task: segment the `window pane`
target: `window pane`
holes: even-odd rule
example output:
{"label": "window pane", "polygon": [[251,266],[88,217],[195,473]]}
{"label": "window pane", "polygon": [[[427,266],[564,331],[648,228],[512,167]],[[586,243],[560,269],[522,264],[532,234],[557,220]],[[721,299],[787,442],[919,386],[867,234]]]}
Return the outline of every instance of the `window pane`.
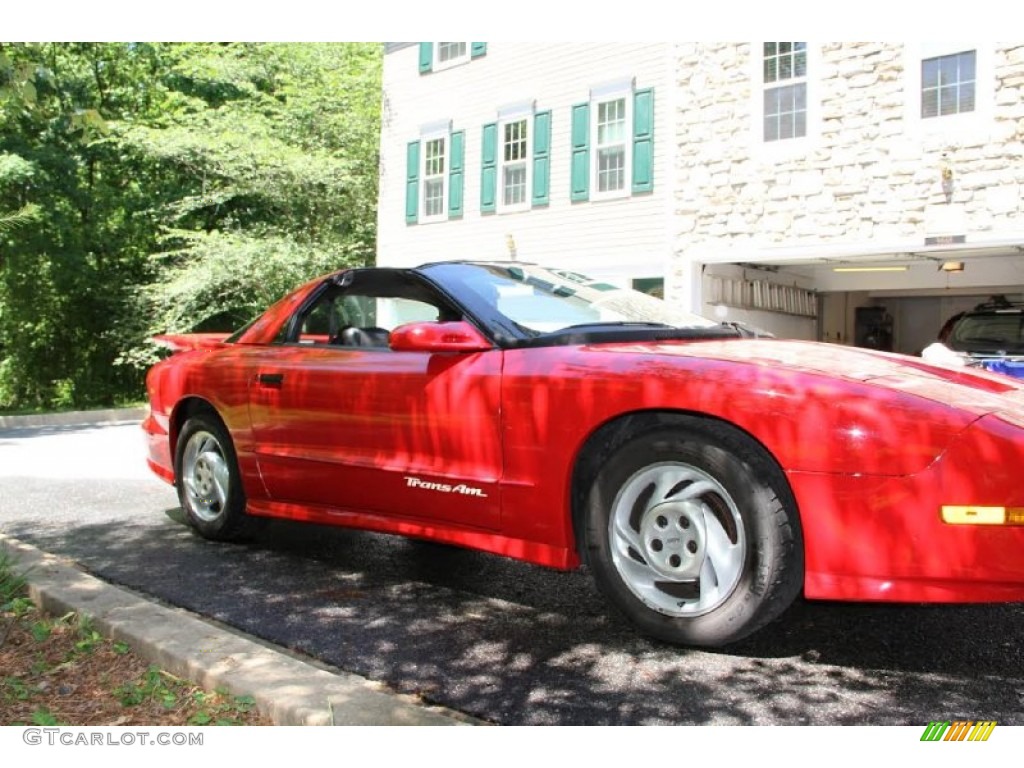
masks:
{"label": "window pane", "polygon": [[439,216],[444,214],[444,184],[443,177],[439,178],[426,180],[424,183],[424,210],[425,216]]}
{"label": "window pane", "polygon": [[444,173],[444,148],[445,140],[442,138],[428,141],[426,145],[424,174],[428,176],[432,175],[436,175]]}
{"label": "window pane", "polygon": [[975,101],[976,55],[974,50],[960,53],[928,59],[922,62],[922,117],[931,117],[969,112],[975,110]]}
{"label": "window pane", "polygon": [[438,60],[442,63],[465,56],[466,52],[466,42],[438,42]]}
{"label": "window pane", "polygon": [[806,111],[799,111],[795,113],[794,120],[795,124],[794,131],[795,136],[806,136],[807,132],[806,127]]}
{"label": "window pane", "polygon": [[614,100],[598,103],[596,111],[597,122],[596,127],[596,152],[594,156],[597,192],[612,192],[626,189],[625,180],[626,152],[628,133],[626,121],[627,103],[625,98],[619,98]]}
{"label": "window pane", "polygon": [[976,77],[975,71],[976,63],[975,54],[973,51],[960,54],[958,58],[960,62],[960,81],[973,81]]}
{"label": "window pane", "polygon": [[939,79],[940,85],[948,85],[957,83],[959,81],[958,74],[958,64],[957,57],[944,57],[939,60]]}
{"label": "window pane", "polygon": [[603,126],[599,126],[598,139],[598,144],[607,144],[622,141],[624,137],[624,124],[620,121]]}
{"label": "window pane", "polygon": [[525,158],[526,154],[526,119],[512,123],[508,123],[504,127],[503,146],[503,157],[506,162],[521,160]]}
{"label": "window pane", "polygon": [[526,199],[525,195],[526,191],[526,167],[522,163],[514,166],[506,166],[504,170],[503,187],[503,203],[506,205],[514,205],[524,203]]}
{"label": "window pane", "polygon": [[427,217],[444,215],[444,204],[445,138],[437,138],[426,141],[424,154],[423,187],[424,215]]}
{"label": "window pane", "polygon": [[957,96],[958,90],[956,86],[951,86],[947,87],[943,87],[939,89],[939,111],[940,115],[956,114],[958,111]]}
{"label": "window pane", "polygon": [[779,131],[780,137],[786,138],[790,138],[794,136],[794,117],[792,112],[787,112],[779,115]]}
{"label": "window pane", "polygon": [[625,99],[619,99],[614,101],[599,103],[598,109],[597,143],[601,145],[617,142],[625,141]]}
{"label": "window pane", "polygon": [[528,135],[528,119],[524,118],[502,124],[500,128],[501,142],[501,167],[499,171],[499,202],[501,206],[514,206],[527,202],[526,192],[527,184]]}
{"label": "window pane", "polygon": [[929,59],[922,62],[922,87],[928,89],[937,87],[938,83],[938,69],[939,63],[937,59]]}
{"label": "window pane", "polygon": [[625,99],[620,99],[615,102],[614,101],[615,119],[620,122],[624,121],[625,115]]}
{"label": "window pane", "polygon": [[975,107],[975,84],[972,82],[961,85],[959,103],[959,112],[965,112],[974,111]]}
{"label": "window pane", "polygon": [[799,77],[806,77],[807,73],[806,42],[781,42],[779,43],[764,43],[762,71],[765,84]]}
{"label": "window pane", "polygon": [[598,153],[598,188],[599,192],[615,191],[624,189],[625,151],[623,147],[608,149],[601,149]]}
{"label": "window pane", "polygon": [[764,96],[764,139],[768,141],[806,136],[806,84],[798,84],[766,90]]}
{"label": "window pane", "polygon": [[789,55],[784,57],[780,57],[779,64],[779,79],[788,79],[793,76],[792,63],[792,59]]}
{"label": "window pane", "polygon": [[923,118],[934,117],[938,115],[938,93],[937,89],[931,89],[926,91],[922,95],[922,111],[921,115]]}

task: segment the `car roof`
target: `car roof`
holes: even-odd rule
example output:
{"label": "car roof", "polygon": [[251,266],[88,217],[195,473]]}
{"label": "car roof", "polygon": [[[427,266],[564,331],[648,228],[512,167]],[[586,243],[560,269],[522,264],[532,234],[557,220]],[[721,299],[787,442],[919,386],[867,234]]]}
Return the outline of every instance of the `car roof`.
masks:
{"label": "car roof", "polygon": [[1024,302],[1011,302],[1002,295],[994,295],[984,302],[978,304],[972,309],[966,312],[964,316],[976,314],[1015,313],[1019,313],[1024,312]]}
{"label": "car roof", "polygon": [[510,266],[538,266],[536,263],[530,262],[506,260],[473,260],[468,259],[464,260],[449,260],[429,262],[421,264],[413,269],[418,270],[439,266],[455,264],[460,265],[509,267]]}

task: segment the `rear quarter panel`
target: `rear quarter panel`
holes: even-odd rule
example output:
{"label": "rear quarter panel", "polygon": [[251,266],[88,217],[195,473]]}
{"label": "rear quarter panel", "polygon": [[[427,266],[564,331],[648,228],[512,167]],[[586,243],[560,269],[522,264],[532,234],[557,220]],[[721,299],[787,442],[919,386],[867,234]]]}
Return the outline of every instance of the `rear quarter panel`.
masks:
{"label": "rear quarter panel", "polygon": [[[186,416],[186,410],[204,404],[214,409],[232,436],[246,493],[251,499],[266,496],[253,451],[252,433],[248,407],[248,388],[261,347],[249,345],[230,345],[216,350],[196,350],[175,355],[154,366],[148,375],[147,386],[150,395],[151,417],[165,432],[167,455],[172,463],[178,434]],[[152,460],[154,450],[151,445],[150,451]],[[146,428],[152,436],[154,430]]]}
{"label": "rear quarter panel", "polygon": [[209,345],[198,345],[193,342],[204,334],[169,335],[163,338],[182,340],[178,348],[192,346],[191,351],[179,352],[153,366],[147,374],[147,392],[151,410],[143,425],[149,444],[149,464],[158,475],[173,483],[173,457],[184,410],[198,403],[208,403],[226,424],[233,438],[247,495],[254,499],[267,495],[254,458],[251,424],[248,411],[248,388],[258,357],[306,298],[322,284],[325,278],[320,277],[301,286],[272,305],[242,334],[236,343],[221,345],[211,336]]}

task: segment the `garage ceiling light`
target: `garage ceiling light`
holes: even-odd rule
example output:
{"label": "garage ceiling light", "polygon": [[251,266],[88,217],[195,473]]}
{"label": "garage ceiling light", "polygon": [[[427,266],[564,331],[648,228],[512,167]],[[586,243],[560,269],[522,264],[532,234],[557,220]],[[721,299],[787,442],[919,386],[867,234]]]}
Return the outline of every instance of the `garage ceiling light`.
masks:
{"label": "garage ceiling light", "polygon": [[960,261],[945,261],[940,264],[939,269],[945,272],[964,272],[964,262]]}
{"label": "garage ceiling light", "polygon": [[834,267],[833,271],[839,273],[883,272],[906,272],[909,267],[905,266],[851,266],[849,267]]}

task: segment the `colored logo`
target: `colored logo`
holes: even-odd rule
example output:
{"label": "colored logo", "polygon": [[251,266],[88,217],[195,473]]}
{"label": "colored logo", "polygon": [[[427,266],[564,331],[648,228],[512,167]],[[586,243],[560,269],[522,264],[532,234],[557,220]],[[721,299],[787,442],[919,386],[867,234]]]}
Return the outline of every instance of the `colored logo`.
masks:
{"label": "colored logo", "polygon": [[932,721],[926,727],[920,741],[987,741],[997,724],[995,721],[941,721]]}

